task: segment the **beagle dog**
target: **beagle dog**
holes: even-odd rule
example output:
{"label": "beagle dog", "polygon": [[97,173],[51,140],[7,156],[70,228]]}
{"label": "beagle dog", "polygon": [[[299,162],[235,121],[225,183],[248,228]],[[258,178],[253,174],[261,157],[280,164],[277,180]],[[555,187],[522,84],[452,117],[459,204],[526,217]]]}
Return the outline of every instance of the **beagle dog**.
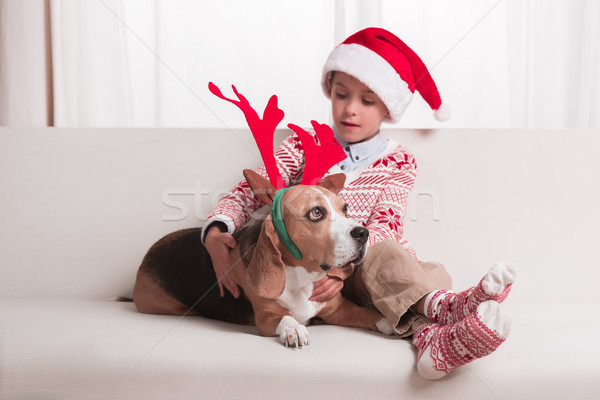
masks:
{"label": "beagle dog", "polygon": [[[134,301],[139,312],[184,315],[198,315],[230,322],[256,325],[261,335],[278,337],[285,346],[300,347],[311,343],[306,326],[315,316],[330,324],[371,329],[389,335],[393,333],[392,327],[377,311],[358,306],[340,294],[325,302],[309,301],[314,283],[327,275],[346,277],[352,273],[353,265],[362,262],[367,252],[368,230],[346,217],[346,206],[337,194],[343,186],[345,176],[341,174],[327,176],[317,185],[298,185],[279,192],[265,179],[251,170],[245,170],[244,174],[255,195],[274,209],[265,219],[254,219],[233,234],[239,245],[230,251],[229,259],[232,271],[242,290],[242,296],[237,300],[228,292],[221,298],[210,256],[200,241],[201,229],[189,229],[175,232],[163,238],[152,246],[144,258],[138,272],[134,292]],[[282,225],[285,232],[280,231]]]}

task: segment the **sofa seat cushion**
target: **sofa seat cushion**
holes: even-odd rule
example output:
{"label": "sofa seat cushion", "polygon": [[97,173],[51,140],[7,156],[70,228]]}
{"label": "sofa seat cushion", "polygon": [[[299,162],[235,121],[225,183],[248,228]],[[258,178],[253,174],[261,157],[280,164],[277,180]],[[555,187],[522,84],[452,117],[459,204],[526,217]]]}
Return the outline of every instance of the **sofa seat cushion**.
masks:
{"label": "sofa seat cushion", "polygon": [[285,349],[275,338],[260,337],[255,327],[234,325],[200,318],[147,315],[138,313],[132,303],[107,301],[0,300],[0,397],[4,399],[162,399],[194,398],[199,399],[252,399],[313,398],[342,399],[376,398],[445,399],[600,398],[600,346],[596,338],[600,323],[589,316],[600,315],[600,305],[577,306],[507,306],[513,318],[513,332],[507,342],[494,354],[457,371],[439,381],[425,381],[414,369],[415,353],[409,341],[357,329],[323,325],[309,326],[312,344],[300,350]]}

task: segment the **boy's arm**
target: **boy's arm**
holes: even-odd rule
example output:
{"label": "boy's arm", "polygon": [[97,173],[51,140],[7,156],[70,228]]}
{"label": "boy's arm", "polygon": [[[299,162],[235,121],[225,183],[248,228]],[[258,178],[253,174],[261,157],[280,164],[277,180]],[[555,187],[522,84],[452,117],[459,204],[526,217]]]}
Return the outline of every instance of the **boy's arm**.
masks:
{"label": "boy's arm", "polygon": [[[219,200],[209,216],[207,221],[204,225],[202,233],[202,243],[205,244],[206,234],[211,225],[217,222],[222,223],[227,229],[226,231],[231,234],[246,223],[250,218],[252,214],[265,204],[255,196],[246,181],[242,180],[238,184]],[[288,186],[298,183],[301,177],[304,159],[304,154],[302,146],[298,136],[294,132],[281,144],[275,152],[276,162],[283,179]],[[268,180],[268,176],[264,166],[261,166],[255,171]]]}
{"label": "boy's arm", "polygon": [[[212,225],[217,223],[223,227],[223,231],[233,234],[233,232],[247,222],[252,214],[261,207],[262,203],[252,192],[246,181],[242,180],[226,194],[220,198],[209,217],[203,228],[202,235],[202,241],[205,245],[206,235],[208,230]],[[263,165],[255,171],[267,179],[266,171]]]}
{"label": "boy's arm", "polygon": [[390,178],[386,183],[372,212],[366,226],[369,230],[369,245],[370,245],[386,240],[393,240],[398,242],[409,251],[409,253],[418,261],[417,253],[411,248],[407,241],[403,236],[405,210],[409,194],[412,190],[416,176],[416,164],[412,158],[398,166],[400,168],[392,174]]}

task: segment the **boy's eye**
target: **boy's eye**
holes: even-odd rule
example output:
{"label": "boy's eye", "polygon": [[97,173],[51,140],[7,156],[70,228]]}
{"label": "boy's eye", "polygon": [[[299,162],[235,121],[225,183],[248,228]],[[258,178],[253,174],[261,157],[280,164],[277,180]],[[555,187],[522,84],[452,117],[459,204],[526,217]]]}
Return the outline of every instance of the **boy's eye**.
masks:
{"label": "boy's eye", "polygon": [[319,207],[314,207],[309,211],[308,216],[309,219],[314,222],[317,222],[323,219],[325,215],[325,211]]}
{"label": "boy's eye", "polygon": [[336,92],[336,97],[340,99],[345,99],[347,96],[347,94],[338,92]]}
{"label": "boy's eye", "polygon": [[367,105],[371,105],[376,104],[374,103],[376,102],[366,98],[362,100],[363,102],[363,104]]}

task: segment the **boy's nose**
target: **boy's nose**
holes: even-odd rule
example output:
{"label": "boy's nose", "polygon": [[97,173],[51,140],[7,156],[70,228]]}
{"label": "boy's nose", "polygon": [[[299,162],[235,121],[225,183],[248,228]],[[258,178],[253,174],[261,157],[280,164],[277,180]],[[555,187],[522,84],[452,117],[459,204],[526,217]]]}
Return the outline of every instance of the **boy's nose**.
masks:
{"label": "boy's nose", "polygon": [[357,110],[356,103],[353,101],[352,101],[348,103],[345,109],[345,111],[347,115],[355,115]]}

